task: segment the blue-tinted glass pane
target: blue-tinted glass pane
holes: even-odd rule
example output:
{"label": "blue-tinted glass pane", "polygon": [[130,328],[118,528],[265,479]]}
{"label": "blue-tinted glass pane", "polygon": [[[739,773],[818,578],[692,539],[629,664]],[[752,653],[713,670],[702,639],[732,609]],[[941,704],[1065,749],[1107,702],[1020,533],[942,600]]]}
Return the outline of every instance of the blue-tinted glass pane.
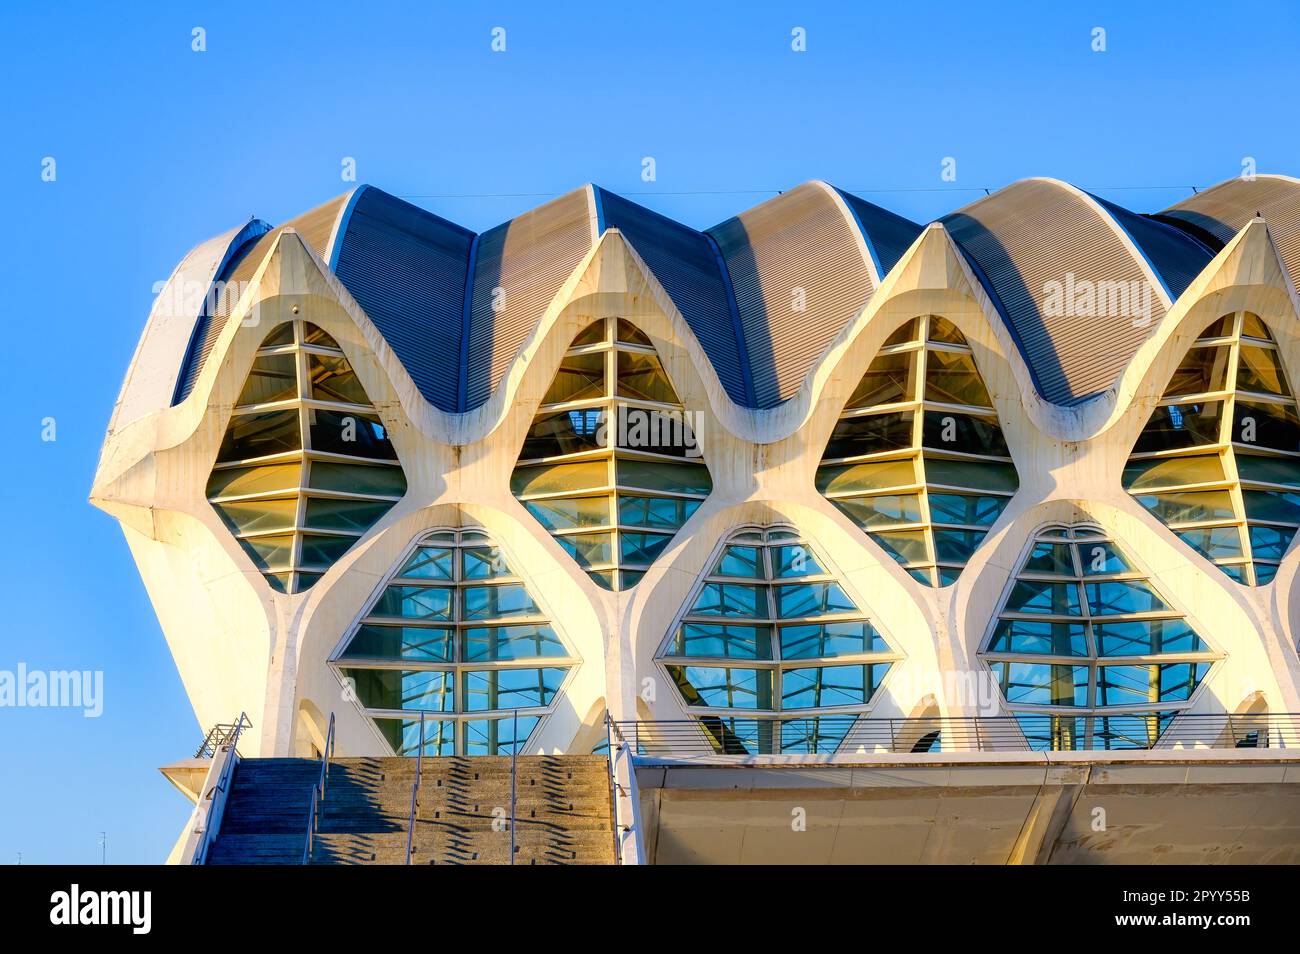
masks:
{"label": "blue-tinted glass pane", "polygon": [[534,716],[520,716],[516,719],[512,717],[493,719],[470,720],[463,724],[465,739],[465,756],[505,755],[520,751],[539,722],[539,718]]}
{"label": "blue-tinted glass pane", "polygon": [[722,657],[746,659],[770,659],[772,655],[770,628],[765,626],[750,626],[714,623],[684,623],[676,641],[675,650],[677,655]]}
{"label": "blue-tinted glass pane", "polygon": [[671,541],[672,537],[664,534],[622,531],[619,538],[620,542],[621,562],[629,564],[651,564]]}
{"label": "blue-tinted glass pane", "polygon": [[1099,716],[1093,720],[1093,735],[1091,749],[1098,750],[1147,749],[1153,747],[1174,716],[1174,712],[1152,712],[1152,713]]}
{"label": "blue-tinted glass pane", "polygon": [[766,670],[694,666],[669,666],[668,670],[689,706],[752,709],[772,709],[772,673]]}
{"label": "blue-tinted glass pane", "polygon": [[464,705],[465,711],[477,711],[537,707],[548,705],[564,679],[567,668],[552,667],[535,669],[509,669],[478,671],[472,670],[463,673]]}
{"label": "blue-tinted glass pane", "polygon": [[956,563],[964,564],[984,540],[986,535],[985,531],[967,530],[949,530],[936,527],[933,533],[936,558],[939,562]]}
{"label": "blue-tinted glass pane", "polygon": [[453,589],[441,587],[419,587],[399,585],[391,585],[382,592],[379,599],[371,611],[370,616],[433,620],[452,620],[451,596]]}
{"label": "blue-tinted glass pane", "polygon": [[1063,543],[1039,542],[1034,545],[1024,567],[1024,571],[1045,574],[1072,576],[1076,573],[1073,563],[1071,545]]}
{"label": "blue-tinted glass pane", "polygon": [[801,544],[792,544],[775,547],[771,551],[774,576],[778,578],[792,578],[824,574],[823,570],[810,550]]}
{"label": "blue-tinted glass pane", "polygon": [[1085,748],[1087,743],[1086,736],[1086,719],[1082,717],[1073,717],[1027,714],[1017,715],[1017,721],[1031,749],[1035,751],[1068,751]]}
{"label": "blue-tinted glass pane", "polygon": [[786,720],[781,723],[781,752],[788,754],[832,754],[839,747],[855,720],[855,716],[836,716],[832,717],[816,717]]}
{"label": "blue-tinted glass pane", "polygon": [[922,522],[919,494],[907,493],[905,494],[885,494],[866,497],[846,498],[838,498],[833,502],[862,527],[883,527],[902,524],[914,524]]}
{"label": "blue-tinted glass pane", "polygon": [[877,685],[876,678],[882,678],[889,664],[872,665],[834,666],[812,668],[788,669],[782,673],[782,709],[860,705],[869,700]]}
{"label": "blue-tinted glass pane", "polygon": [[988,526],[994,523],[1005,507],[1009,498],[990,496],[974,496],[931,492],[929,496],[931,521],[936,524],[950,524]]}
{"label": "blue-tinted glass pane", "polygon": [[1272,564],[1262,564],[1255,564],[1255,574],[1256,580],[1259,585],[1266,585],[1272,581],[1276,575],[1278,567]]}
{"label": "blue-tinted glass pane", "polygon": [[493,627],[475,627],[464,630],[463,657],[465,661],[497,661],[549,657],[562,657],[567,655],[564,646],[549,625],[525,624],[524,625]]}
{"label": "blue-tinted glass pane", "polygon": [[1078,548],[1081,569],[1084,576],[1129,572],[1132,568],[1129,562],[1110,541],[1093,540],[1079,543]]}
{"label": "blue-tinted glass pane", "polygon": [[1005,610],[1017,612],[1073,616],[1081,615],[1079,588],[1077,583],[1067,583],[1021,580],[1015,584],[1007,600]]}
{"label": "blue-tinted glass pane", "polygon": [[1098,624],[1094,626],[1094,635],[1097,641],[1099,655],[1104,657],[1150,655],[1162,653],[1182,653],[1203,652],[1209,649],[1183,619],[1166,619],[1162,620],[1129,621]]}
{"label": "blue-tinted glass pane", "polygon": [[680,528],[698,508],[701,501],[694,499],[663,497],[649,497],[618,494],[619,523],[633,526],[673,530]]}
{"label": "blue-tinted glass pane", "polygon": [[1211,560],[1231,559],[1243,555],[1240,533],[1236,526],[1223,527],[1201,528],[1178,531],[1177,535],[1194,549]]}
{"label": "blue-tinted glass pane", "polygon": [[397,575],[405,577],[451,581],[453,577],[452,562],[452,550],[444,547],[419,547],[413,553]]}
{"label": "blue-tinted glass pane", "polygon": [[[421,727],[419,720],[376,719],[375,722],[398,756],[415,756],[420,749]],[[426,719],[423,727],[424,739],[423,751],[425,756],[455,756],[455,723],[447,720]]]}
{"label": "blue-tinted glass pane", "polygon": [[482,580],[512,575],[503,555],[498,547],[467,547],[462,550],[463,558],[463,578],[467,580]]}
{"label": "blue-tinted glass pane", "polygon": [[761,579],[765,577],[762,559],[762,551],[760,547],[731,545],[726,547],[714,571],[714,575],[750,579]]}
{"label": "blue-tinted glass pane", "polygon": [[705,583],[691,611],[693,615],[720,616],[739,618],[766,618],[768,613],[763,587],[741,584],[719,583]]}
{"label": "blue-tinted glass pane", "polygon": [[540,611],[525,588],[518,584],[505,584],[497,586],[466,586],[461,591],[464,618],[468,620],[495,619],[522,616],[540,615]]}
{"label": "blue-tinted glass pane", "polygon": [[776,722],[771,720],[760,720],[745,718],[706,716],[698,719],[701,729],[700,744],[719,754],[730,755],[763,754],[773,754],[777,751]]}
{"label": "blue-tinted glass pane", "polygon": [[856,606],[836,583],[821,582],[775,587],[777,612],[778,618],[805,618],[828,614],[857,612]]}
{"label": "blue-tinted glass pane", "polygon": [[1293,529],[1251,525],[1249,531],[1252,554],[1254,558],[1266,560],[1281,560],[1288,548],[1295,533]]}
{"label": "blue-tinted glass pane", "polygon": [[1077,706],[1087,706],[1088,666],[1008,662],[991,663],[991,668],[1008,702],[1014,704]]}
{"label": "blue-tinted glass pane", "polygon": [[783,659],[811,659],[889,651],[889,647],[874,627],[868,621],[845,621],[832,623],[783,626],[780,630],[781,655]]}
{"label": "blue-tinted glass pane", "polygon": [[426,662],[430,661],[451,662],[454,645],[453,631],[449,629],[362,624],[342,654],[342,658],[366,658],[399,659]]}
{"label": "blue-tinted glass pane", "polygon": [[1138,502],[1164,523],[1168,524],[1230,520],[1236,519],[1231,498],[1227,491],[1208,490],[1155,494],[1137,495]]}
{"label": "blue-tinted glass pane", "polygon": [[1296,524],[1300,524],[1300,493],[1264,492],[1266,491],[1242,491],[1247,518],[1251,521],[1263,521]]}
{"label": "blue-tinted glass pane", "polygon": [[451,672],[442,670],[424,671],[349,669],[342,670],[345,679],[350,680],[357,699],[363,707],[375,709],[404,710],[453,711],[453,682]]}
{"label": "blue-tinted glass pane", "polygon": [[1095,617],[1165,610],[1167,605],[1146,582],[1135,581],[1112,581],[1086,584],[1091,615]]}
{"label": "blue-tinted glass pane", "polygon": [[1084,628],[1082,624],[1033,620],[1000,620],[996,626],[988,648],[988,652],[1037,654],[1063,656],[1087,656],[1088,651]]}
{"label": "blue-tinted glass pane", "polygon": [[1008,457],[1009,453],[1003,434],[995,418],[987,418],[952,412],[926,410],[924,417],[924,446],[931,449],[989,456]]}

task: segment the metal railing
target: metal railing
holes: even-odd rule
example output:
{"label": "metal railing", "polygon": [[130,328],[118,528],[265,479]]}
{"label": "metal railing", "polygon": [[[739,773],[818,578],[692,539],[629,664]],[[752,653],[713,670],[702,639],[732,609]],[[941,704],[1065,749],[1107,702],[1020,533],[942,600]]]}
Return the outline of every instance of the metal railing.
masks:
{"label": "metal railing", "polygon": [[245,712],[241,712],[237,720],[233,723],[219,724],[210,729],[195,757],[206,757],[215,758],[222,748],[228,748],[228,756],[212,789],[207,795],[208,806],[206,812],[199,813],[202,820],[201,839],[193,859],[193,865],[204,865],[208,850],[216,837],[213,827],[214,813],[218,813],[228,792],[238,758],[237,745],[243,729],[253,727]]}
{"label": "metal railing", "polygon": [[[635,768],[632,763],[633,747],[620,729],[621,723],[615,722],[606,712],[612,828],[615,861],[619,864],[624,864],[626,839],[633,839],[632,863],[641,864],[640,855],[635,843],[640,836],[636,826],[636,804],[638,797],[636,783]],[[621,764],[628,780],[626,786],[619,781]],[[625,800],[631,808],[625,811],[623,804]]]}
{"label": "metal railing", "polygon": [[511,776],[510,799],[510,864],[515,865],[516,845],[517,769],[517,756],[520,743],[518,736],[518,709],[513,711],[513,721],[511,741]]}
{"label": "metal railing", "polygon": [[410,801],[407,838],[405,854],[405,864],[410,866],[413,850],[413,837],[418,807],[418,799],[422,778],[422,765],[426,734],[426,713],[421,710],[419,724],[419,741],[416,753],[416,766]]}
{"label": "metal railing", "polygon": [[1117,752],[1150,749],[1158,750],[1255,748],[1300,749],[1300,713],[1222,714],[1183,713],[1167,714],[1122,712],[1113,714],[890,718],[832,715],[791,719],[708,716],[685,720],[611,722],[611,759],[615,732],[637,756],[682,757],[739,756],[783,754],[798,755],[1063,751]]}
{"label": "metal railing", "polygon": [[303,851],[302,864],[309,865],[314,841],[314,836],[319,824],[319,815],[321,804],[324,800],[330,759],[333,755],[335,732],[335,715],[331,713],[321,758],[321,766],[317,782],[313,785],[308,812],[306,837]]}
{"label": "metal railing", "polygon": [[218,723],[209,730],[195,754],[195,758],[209,758],[214,757],[218,749],[237,740],[240,734],[244,728],[251,728],[252,724],[244,712],[241,712],[237,720],[231,723]]}

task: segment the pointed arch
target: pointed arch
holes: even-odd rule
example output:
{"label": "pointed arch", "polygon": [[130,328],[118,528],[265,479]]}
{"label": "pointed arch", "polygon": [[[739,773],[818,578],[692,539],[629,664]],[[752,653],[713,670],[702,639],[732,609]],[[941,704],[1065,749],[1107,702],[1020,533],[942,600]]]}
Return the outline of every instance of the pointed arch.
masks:
{"label": "pointed arch", "polygon": [[299,319],[277,325],[262,341],[235,405],[206,486],[206,498],[275,591],[292,594],[307,590],[406,493],[406,478],[383,423],[337,341],[313,323]]}
{"label": "pointed arch", "polygon": [[495,541],[479,526],[422,533],[386,576],[330,662],[351,690],[350,697],[373,723],[397,755],[414,755],[423,743],[425,755],[496,755],[525,750],[556,706],[579,659],[565,639],[555,629]]}
{"label": "pointed arch", "polygon": [[565,354],[528,431],[511,479],[512,493],[598,585],[611,590],[626,590],[636,583],[712,490],[712,481],[700,447],[694,417],[682,405],[649,337],[626,319],[601,318],[578,333]]}
{"label": "pointed arch", "polygon": [[921,582],[935,587],[953,583],[1019,487],[1019,478],[993,404],[966,339],[951,322],[939,316],[927,315],[908,320],[887,338],[846,405],[826,447],[816,476],[818,490]]}
{"label": "pointed arch", "polygon": [[844,589],[839,572],[792,526],[782,525],[768,528],[744,527],[730,533],[714,555],[659,650],[657,662],[687,710],[698,718],[706,737],[721,754],[833,753],[844,740],[859,713],[869,710],[891,666],[902,658]]}
{"label": "pointed arch", "polygon": [[1133,446],[1123,474],[1124,489],[1186,544],[1212,562],[1237,583],[1254,586],[1270,584],[1300,525],[1300,413],[1276,343],[1265,322],[1253,313],[1239,310],[1213,320],[1188,348]]}
{"label": "pointed arch", "polygon": [[1142,567],[1097,524],[1081,523],[1045,525],[1033,536],[1007,585],[979,653],[1032,749],[1120,749],[1153,747],[1175,715],[1189,707],[1194,695],[1221,654],[1202,638],[1181,610],[1168,601]]}

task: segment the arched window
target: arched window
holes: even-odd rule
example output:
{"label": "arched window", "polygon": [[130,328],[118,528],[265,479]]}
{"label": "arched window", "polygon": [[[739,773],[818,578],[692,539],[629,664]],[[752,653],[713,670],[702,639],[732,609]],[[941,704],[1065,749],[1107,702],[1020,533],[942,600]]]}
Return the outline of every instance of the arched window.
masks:
{"label": "arched window", "polygon": [[1263,585],[1271,581],[1300,524],[1300,416],[1275,343],[1264,323],[1255,314],[1240,312],[1215,320],[1190,347],[1137,440],[1123,474],[1124,488],[1174,533],[1240,584]]}
{"label": "arched window", "polygon": [[406,493],[406,479],[384,426],[337,342],[313,323],[297,320],[279,325],[264,339],[236,404],[205,491],[209,501],[272,586],[282,593],[305,591]]}
{"label": "arched window", "polygon": [[1175,714],[1188,706],[1194,692],[1218,656],[1127,555],[1096,526],[1050,526],[1039,532],[1012,580],[981,654],[1031,746],[1036,749],[1116,749],[1152,747]]}
{"label": "arched window", "polygon": [[624,590],[634,585],[713,489],[691,414],[682,406],[648,337],[626,320],[610,318],[591,324],[573,340],[530,428],[511,479],[512,492],[590,576],[605,589]]}
{"label": "arched window", "polygon": [[943,586],[953,582],[1018,488],[1018,477],[991,400],[965,338],[949,321],[935,315],[910,320],[887,339],[839,417],[817,473],[817,489],[876,541],[916,579],[928,585]]}
{"label": "arched window", "polygon": [[400,756],[417,752],[422,711],[425,715],[425,755],[497,755],[521,748],[554,706],[575,658],[484,530],[440,530],[424,536],[380,589],[332,662],[355,699]]}
{"label": "arched window", "polygon": [[698,717],[718,750],[728,755],[749,752],[825,752],[837,749],[857,715],[868,708],[892,663],[901,658],[842,587],[830,567],[792,527],[747,529],[732,533],[697,586],[660,652],[660,663],[687,708]]}

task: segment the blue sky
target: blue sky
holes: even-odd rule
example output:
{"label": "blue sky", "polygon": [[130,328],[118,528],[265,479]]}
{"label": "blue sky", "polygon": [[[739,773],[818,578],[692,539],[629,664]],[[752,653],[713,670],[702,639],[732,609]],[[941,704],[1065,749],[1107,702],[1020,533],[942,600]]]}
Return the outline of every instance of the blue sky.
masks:
{"label": "blue sky", "polygon": [[[157,862],[164,857],[190,810],[156,768],[193,752],[201,733],[116,522],[85,503],[104,427],[159,282],[191,246],[254,215],[278,223],[351,187],[339,177],[343,157],[355,157],[359,178],[479,230],[590,180],[702,228],[809,178],[823,178],[923,223],[1025,175],[1062,177],[1138,211],[1156,211],[1199,187],[1239,174],[1247,156],[1264,172],[1300,173],[1300,132],[1284,106],[1293,94],[1300,11],[1283,2],[1077,3],[853,3],[641,4],[267,3],[49,4],[8,0],[0,13],[0,61],[6,74],[0,166],[11,208],[0,246],[8,359],[2,388],[10,450],[0,489],[8,545],[0,549],[7,615],[0,627],[0,668],[103,670],[105,714],[94,720],[70,710],[0,708],[0,864],[99,861],[99,832],[107,831],[110,862]],[[643,156],[656,158],[657,182],[640,180]],[[506,52],[491,52],[491,29],[506,28]],[[957,159],[957,181],[940,181],[943,158]],[[807,52],[791,51],[792,28],[806,29]],[[57,181],[40,179],[45,156],[57,159]],[[41,441],[42,419],[55,418],[57,441]],[[1091,50],[1093,27],[1106,29],[1106,52]],[[206,30],[206,52],[191,50],[193,27]]]}

